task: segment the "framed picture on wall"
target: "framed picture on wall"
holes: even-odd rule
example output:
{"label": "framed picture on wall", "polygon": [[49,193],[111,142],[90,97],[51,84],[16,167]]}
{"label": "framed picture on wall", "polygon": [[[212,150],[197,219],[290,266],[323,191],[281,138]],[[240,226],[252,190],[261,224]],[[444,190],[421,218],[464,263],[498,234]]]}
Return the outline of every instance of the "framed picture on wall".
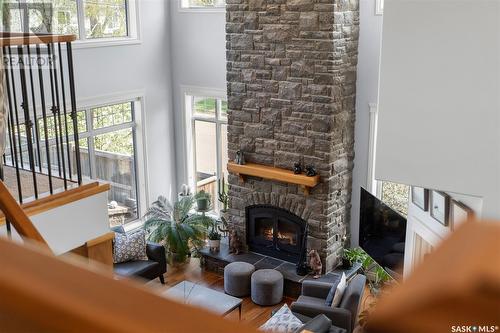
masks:
{"label": "framed picture on wall", "polygon": [[411,197],[412,203],[419,207],[420,208],[425,211],[428,211],[429,203],[429,191],[430,190],[419,187],[412,186],[411,191]]}
{"label": "framed picture on wall", "polygon": [[430,215],[436,220],[445,226],[448,226],[449,219],[450,203],[450,197],[445,193],[438,191],[431,191],[430,200]]}
{"label": "framed picture on wall", "polygon": [[454,230],[461,224],[466,221],[474,217],[474,211],[470,208],[461,202],[460,201],[452,200],[451,203],[450,212],[451,228]]}

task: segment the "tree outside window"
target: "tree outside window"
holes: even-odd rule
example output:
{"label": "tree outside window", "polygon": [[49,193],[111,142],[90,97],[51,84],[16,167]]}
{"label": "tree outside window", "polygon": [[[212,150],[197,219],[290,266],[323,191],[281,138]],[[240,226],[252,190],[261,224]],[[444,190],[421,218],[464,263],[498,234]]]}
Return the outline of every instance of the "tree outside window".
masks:
{"label": "tree outside window", "polygon": [[201,8],[220,8],[225,6],[225,0],[182,0],[181,3],[181,7],[184,8],[194,8],[192,9]]}
{"label": "tree outside window", "polygon": [[408,212],[408,206],[409,198],[410,186],[391,182],[383,181],[381,184],[381,200],[389,206],[401,214],[406,217]]}

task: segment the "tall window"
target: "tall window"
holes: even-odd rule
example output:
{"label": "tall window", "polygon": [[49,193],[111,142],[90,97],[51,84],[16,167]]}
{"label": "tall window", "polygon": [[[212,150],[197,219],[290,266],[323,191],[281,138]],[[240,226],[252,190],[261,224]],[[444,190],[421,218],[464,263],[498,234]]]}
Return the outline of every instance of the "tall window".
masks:
{"label": "tall window", "polygon": [[[108,194],[108,212],[111,226],[122,225],[140,218],[140,197],[138,187],[138,171],[137,144],[136,125],[135,115],[139,112],[140,105],[139,101],[128,101],[122,103],[89,108],[78,111],[77,121],[79,130],[80,157],[82,168],[82,174],[86,179],[99,180],[110,184],[111,188]],[[51,164],[56,163],[57,149],[56,144],[53,118],[46,119],[51,152]],[[73,144],[70,149],[73,153],[72,164],[72,173],[76,172],[76,163]],[[43,127],[44,122],[43,118],[38,118],[39,125],[42,137],[44,136]],[[72,124],[68,115],[69,132],[72,133]],[[43,166],[48,167],[46,159]]]}
{"label": "tall window", "polygon": [[227,187],[227,169],[228,155],[227,132],[227,102],[221,98],[186,95],[186,109],[190,115],[192,152],[191,160],[192,178],[197,192],[203,190],[211,194],[212,198],[213,209],[218,212],[221,208],[217,198],[220,181],[224,178]]}
{"label": "tall window", "polygon": [[136,0],[18,0],[7,0],[2,3],[3,14],[2,21],[2,30],[14,32],[48,33],[67,34],[76,34],[80,40],[87,40],[134,37],[135,31],[134,20],[130,18],[135,16],[134,4]]}
{"label": "tall window", "polygon": [[87,131],[81,133],[80,137],[83,142],[83,146],[81,150],[81,156],[83,163],[83,174],[93,179],[101,180],[110,184],[111,188],[108,194],[108,210],[111,226],[120,225],[135,220],[140,217],[139,206],[138,180],[136,151],[137,141],[135,119],[136,110],[139,106],[139,102],[131,101],[118,104],[102,106],[85,110],[85,119],[87,126]]}
{"label": "tall window", "polygon": [[384,7],[384,0],[375,0],[376,2],[376,6],[375,11],[376,15],[383,15]]}
{"label": "tall window", "polygon": [[225,6],[225,0],[181,0],[181,8],[188,9],[197,9],[224,8]]}

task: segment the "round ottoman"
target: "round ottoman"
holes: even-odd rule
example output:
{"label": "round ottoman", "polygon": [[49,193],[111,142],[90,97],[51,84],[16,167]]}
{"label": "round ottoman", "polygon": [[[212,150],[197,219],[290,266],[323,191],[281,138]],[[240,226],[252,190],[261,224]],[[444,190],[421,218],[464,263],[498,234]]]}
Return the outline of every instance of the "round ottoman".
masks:
{"label": "round ottoman", "polygon": [[283,288],[284,280],[283,276],[279,271],[272,269],[261,269],[252,274],[251,279],[251,297],[253,302],[259,305],[266,306],[270,305],[274,305],[280,303],[283,297]]}
{"label": "round ottoman", "polygon": [[226,293],[233,296],[238,297],[248,296],[250,293],[250,282],[252,274],[255,270],[254,265],[244,262],[234,262],[225,266],[224,273],[224,289]]}

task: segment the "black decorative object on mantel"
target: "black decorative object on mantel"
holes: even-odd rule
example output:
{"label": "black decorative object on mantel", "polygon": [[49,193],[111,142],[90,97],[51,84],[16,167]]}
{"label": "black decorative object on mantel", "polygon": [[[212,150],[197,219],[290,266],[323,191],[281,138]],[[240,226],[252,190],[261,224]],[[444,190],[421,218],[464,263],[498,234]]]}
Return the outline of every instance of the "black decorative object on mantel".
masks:
{"label": "black decorative object on mantel", "polygon": [[239,165],[244,165],[246,164],[244,154],[241,150],[238,150],[236,153],[235,163]]}
{"label": "black decorative object on mantel", "polygon": [[311,165],[307,165],[305,169],[306,171],[306,176],[311,177],[313,177],[317,175],[317,173],[315,167]]}
{"label": "black decorative object on mantel", "polygon": [[300,162],[296,162],[295,164],[294,162],[294,169],[293,167],[294,174],[301,174],[302,172],[302,167]]}

